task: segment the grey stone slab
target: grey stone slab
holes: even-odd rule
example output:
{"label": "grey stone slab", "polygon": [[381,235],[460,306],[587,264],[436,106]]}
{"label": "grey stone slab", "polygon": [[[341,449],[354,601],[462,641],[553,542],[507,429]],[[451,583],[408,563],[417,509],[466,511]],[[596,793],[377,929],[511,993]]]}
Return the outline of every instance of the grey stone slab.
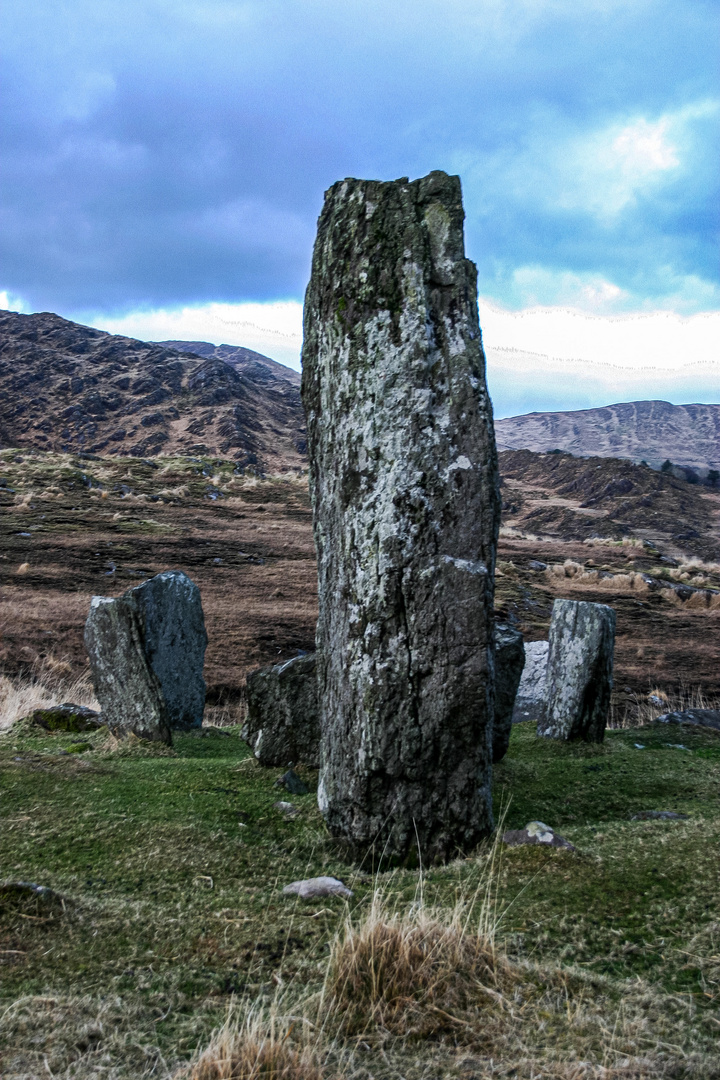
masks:
{"label": "grey stone slab", "polygon": [[546,707],[538,725],[538,735],[566,740],[581,738],[587,741],[601,742],[604,737],[613,682],[613,660],[616,616],[613,609],[606,605],[560,599],[554,601],[550,628],[546,688]]}

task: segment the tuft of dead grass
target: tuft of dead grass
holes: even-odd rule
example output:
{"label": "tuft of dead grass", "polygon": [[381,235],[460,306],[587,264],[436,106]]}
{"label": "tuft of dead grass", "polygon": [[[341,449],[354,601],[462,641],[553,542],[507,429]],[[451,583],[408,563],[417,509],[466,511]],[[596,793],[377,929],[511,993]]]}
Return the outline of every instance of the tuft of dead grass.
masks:
{"label": "tuft of dead grass", "polygon": [[68,701],[90,708],[99,709],[88,674],[75,678],[70,678],[71,664],[51,656],[38,664],[30,675],[10,678],[0,673],[0,732],[7,730],[18,720],[32,713],[35,709],[46,708]]}
{"label": "tuft of dead grass", "polygon": [[349,918],[332,946],[325,991],[342,1030],[348,1034],[362,1034],[374,1026],[401,1037],[425,1038],[466,1025],[461,1017],[472,1004],[497,1004],[502,1001],[502,991],[515,980],[509,961],[497,951],[491,934],[469,931],[465,907],[459,903],[450,915],[427,911],[421,906],[406,913],[390,912],[377,892],[364,919],[356,926]]}
{"label": "tuft of dead grass", "polygon": [[323,1068],[317,1049],[304,1035],[304,1025],[280,1020],[271,1012],[268,1016],[258,1010],[251,1010],[239,1025],[230,1015],[221,1029],[214,1034],[208,1046],[187,1069],[178,1074],[185,1080],[323,1080],[328,1075]]}

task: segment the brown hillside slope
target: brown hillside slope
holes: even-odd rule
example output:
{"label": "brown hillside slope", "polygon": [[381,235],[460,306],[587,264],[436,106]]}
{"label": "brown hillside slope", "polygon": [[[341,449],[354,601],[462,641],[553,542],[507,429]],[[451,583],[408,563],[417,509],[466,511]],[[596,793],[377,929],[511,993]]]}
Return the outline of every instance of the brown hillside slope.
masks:
{"label": "brown hillside slope", "polygon": [[715,560],[720,558],[720,491],[700,486],[625,460],[609,458],[577,458],[565,453],[538,454],[527,450],[501,452],[499,460],[503,484],[503,521],[505,525],[528,533],[559,537],[565,540],[634,537],[659,543],[665,552],[681,552]]}
{"label": "brown hillside slope", "polygon": [[720,404],[700,404],[674,405],[664,401],[638,401],[611,405],[603,408],[563,412],[539,412],[497,420],[495,426],[499,450],[524,449],[540,452],[559,449],[584,457],[591,456],[625,458],[638,462],[643,460],[656,467],[669,458],[673,463],[700,468],[720,468]]}
{"label": "brown hillside slope", "polygon": [[240,465],[273,471],[304,466],[305,422],[298,387],[266,370],[239,370],[216,357],[207,358],[103,332],[76,324],[51,313],[24,315],[0,311],[0,398],[4,403],[0,419],[0,446],[145,457],[163,453],[211,454],[233,458]]}

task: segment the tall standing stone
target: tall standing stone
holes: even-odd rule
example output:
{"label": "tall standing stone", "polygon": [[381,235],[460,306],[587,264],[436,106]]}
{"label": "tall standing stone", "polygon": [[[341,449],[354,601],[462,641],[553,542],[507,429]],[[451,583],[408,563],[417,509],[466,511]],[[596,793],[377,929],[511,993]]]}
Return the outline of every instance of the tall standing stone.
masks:
{"label": "tall standing stone", "polygon": [[544,713],[538,723],[538,735],[567,740],[580,738],[590,742],[601,742],[604,736],[613,682],[613,661],[616,615],[611,607],[602,604],[555,599],[550,626]]}
{"label": "tall standing stone", "polygon": [[360,852],[370,845],[389,858],[411,857],[417,847],[424,860],[442,860],[469,848],[492,829],[490,790],[493,706],[493,578],[499,514],[497,461],[477,310],[476,269],[464,256],[462,199],[459,178],[436,172],[416,182],[339,181],[328,191],[320,218],[305,306],[302,391],[306,413],[319,580],[318,665],[322,760],[319,801],[331,832]]}
{"label": "tall standing stone", "polygon": [[201,725],[204,707],[205,685],[202,674],[207,639],[199,589],[182,571],[168,571],[152,578],[117,598],[94,597],[85,628],[85,644],[90,660],[95,692],[101,706],[103,720],[119,735],[133,733],[144,738],[170,743],[172,728],[185,729]]}

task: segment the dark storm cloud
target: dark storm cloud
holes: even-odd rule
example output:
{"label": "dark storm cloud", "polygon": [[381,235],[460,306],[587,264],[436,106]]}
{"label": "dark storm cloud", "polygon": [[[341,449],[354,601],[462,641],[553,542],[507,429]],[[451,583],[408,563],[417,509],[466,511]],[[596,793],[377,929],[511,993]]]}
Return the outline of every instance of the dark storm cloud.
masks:
{"label": "dark storm cloud", "polygon": [[318,0],[104,2],[31,0],[2,16],[3,121],[0,155],[0,287],[19,295],[34,309],[99,310],[302,295],[323,190],[342,175],[393,177],[444,168],[464,176],[469,253],[479,264],[481,291],[509,304],[527,300],[527,267],[540,267],[538,300],[561,300],[566,275],[602,277],[626,291],[635,303],[685,296],[690,309],[712,299],[718,278],[714,248],[717,196],[712,134],[717,128],[717,88],[714,72],[716,5],[650,0],[415,1],[334,3]]}

